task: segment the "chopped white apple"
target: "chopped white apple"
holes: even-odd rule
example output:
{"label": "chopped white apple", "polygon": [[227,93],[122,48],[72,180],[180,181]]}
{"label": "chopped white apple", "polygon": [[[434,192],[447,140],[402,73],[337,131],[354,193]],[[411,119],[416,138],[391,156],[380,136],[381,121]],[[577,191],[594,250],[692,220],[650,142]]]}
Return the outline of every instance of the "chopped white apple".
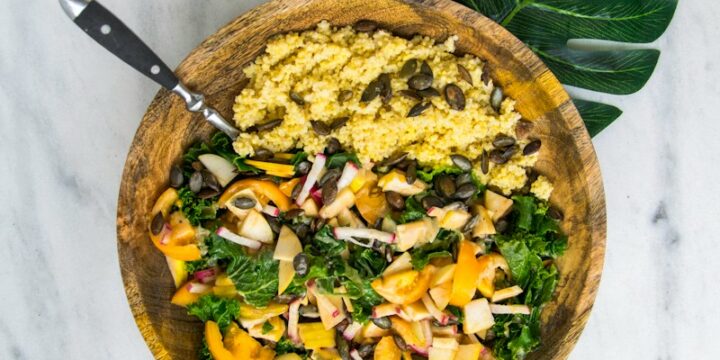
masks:
{"label": "chopped white apple", "polygon": [[384,303],[373,307],[372,316],[374,318],[380,318],[389,316],[398,315],[399,316],[402,312],[402,306],[390,303]]}
{"label": "chopped white apple", "polygon": [[427,211],[427,215],[435,218],[442,219],[446,213],[446,212],[443,208],[439,207],[430,207]]}
{"label": "chopped white apple", "polygon": [[342,300],[338,298],[340,301],[340,306],[330,299],[330,296],[318,294],[315,294],[317,302],[318,310],[320,314],[321,321],[323,324],[326,330],[331,329],[346,318],[344,311],[342,309]]}
{"label": "chopped white apple", "polygon": [[301,304],[301,299],[296,299],[289,304],[288,315],[288,336],[290,340],[296,343],[300,343],[300,339],[298,331],[299,315],[299,308]]}
{"label": "chopped white apple", "polygon": [[472,233],[473,237],[484,237],[488,235],[492,235],[496,234],[496,230],[494,226],[492,218],[489,212],[486,208],[481,205],[476,205],[473,209],[475,214],[479,216],[478,221],[473,228]]}
{"label": "chopped white apple", "polygon": [[432,277],[430,283],[430,287],[433,288],[439,285],[452,280],[454,275],[456,264],[448,264],[438,269]]}
{"label": "chopped white apple", "polygon": [[446,282],[430,289],[429,293],[436,306],[441,310],[444,310],[447,306],[449,302],[452,290],[452,282]]}
{"label": "chopped white apple", "polygon": [[411,256],[408,252],[404,252],[394,260],[383,272],[383,276],[386,277],[392,274],[401,272],[403,271],[412,269],[411,259],[412,260]]}
{"label": "chopped white apple", "polygon": [[363,222],[356,216],[354,212],[347,208],[343,208],[337,216],[338,222],[340,226],[344,226],[356,228],[360,228],[365,227]]}
{"label": "chopped white apple", "polygon": [[438,225],[442,228],[454,230],[458,230],[462,229],[465,225],[471,218],[471,214],[466,211],[462,209],[456,209],[447,211],[440,221]]}
{"label": "chopped white apple", "polygon": [[402,314],[406,314],[404,318],[407,321],[418,322],[423,320],[430,319],[433,317],[429,309],[425,306],[423,302],[418,301],[402,307]]}
{"label": "chopped white apple", "polygon": [[361,323],[356,322],[352,322],[351,324],[346,327],[342,334],[345,339],[349,341],[353,340],[358,333],[362,330],[363,326]]}
{"label": "chopped white apple", "polygon": [[239,235],[268,244],[272,244],[274,240],[274,234],[269,224],[262,214],[254,209],[251,209],[242,223],[239,228]]}
{"label": "chopped white apple", "polygon": [[428,360],[443,360],[454,359],[458,349],[453,349],[435,348],[434,346],[430,348],[428,354]]}
{"label": "chopped white apple", "polygon": [[442,325],[446,325],[450,319],[452,315],[447,314],[442,311],[437,307],[432,299],[426,293],[421,299],[427,310],[438,323]]}
{"label": "chopped white apple", "polygon": [[364,338],[374,338],[381,337],[385,336],[389,334],[389,330],[380,328],[371,321],[370,321],[365,324],[362,331],[362,334]]}
{"label": "chopped white apple", "polygon": [[382,231],[389,232],[395,232],[397,225],[397,223],[389,216],[385,216],[382,221],[381,228]]}
{"label": "chopped white apple", "polygon": [[[223,205],[241,220],[244,220],[247,215],[251,209],[255,209],[257,211],[263,211],[263,206],[258,199],[253,190],[249,189],[243,189],[237,193],[229,200]],[[255,204],[252,208],[248,209],[240,209],[234,205],[234,200],[241,197],[246,197],[254,200]]]}
{"label": "chopped white apple", "polygon": [[464,333],[469,334],[488,329],[493,326],[495,322],[487,299],[481,298],[470,302],[463,307],[464,318],[463,329]]}
{"label": "chopped white apple", "polygon": [[221,237],[227,240],[246,247],[253,249],[258,249],[263,245],[258,241],[251,239],[247,238],[234,233],[225,227],[221,227],[216,230],[216,234]]}
{"label": "chopped white apple", "polygon": [[458,349],[459,345],[457,339],[450,337],[445,338],[441,337],[435,337],[433,341],[432,346],[433,348],[446,349]]}
{"label": "chopped white apple", "polygon": [[287,226],[283,225],[280,232],[275,250],[274,249],[273,259],[278,260],[292,262],[297,254],[302,253],[302,245],[296,234]]}
{"label": "chopped white apple", "polygon": [[336,217],[343,209],[349,209],[354,205],[355,201],[355,194],[348,188],[339,191],[334,201],[329,204],[325,204],[320,210],[318,215],[322,218],[327,219]]}
{"label": "chopped white apple", "polygon": [[278,291],[278,295],[281,295],[285,291],[292,281],[296,273],[293,265],[292,261],[279,261],[279,276]]}
{"label": "chopped white apple", "polygon": [[442,336],[449,337],[457,335],[458,333],[457,325],[443,326],[438,326],[432,325],[432,333],[437,336]]}
{"label": "chopped white apple", "polygon": [[186,262],[181,260],[177,260],[172,258],[168,256],[165,256],[168,267],[170,271],[175,284],[176,288],[178,288],[185,283],[188,277],[188,272],[186,266]]}
{"label": "chopped white apple", "polygon": [[484,348],[482,344],[478,343],[474,343],[470,344],[459,345],[458,350],[455,357],[455,360],[478,360]]}
{"label": "chopped white apple", "polygon": [[530,308],[526,305],[507,305],[491,304],[489,305],[491,313],[496,314],[517,314],[530,315]]}
{"label": "chopped white apple", "polygon": [[391,233],[387,233],[379,230],[367,228],[336,227],[333,230],[333,234],[336,239],[345,240],[359,239],[371,239],[390,244],[395,243],[395,234]]}
{"label": "chopped white apple", "polygon": [[511,209],[514,201],[503,196],[493,192],[489,190],[485,190],[484,203],[486,209],[492,212],[492,218],[493,222],[495,222],[506,215]]}
{"label": "chopped white apple", "polygon": [[211,154],[198,155],[198,159],[203,165],[218,181],[218,182],[223,188],[235,178],[238,174],[237,169],[233,164],[219,155]]}
{"label": "chopped white apple", "polygon": [[491,302],[496,303],[516,296],[522,294],[523,289],[516,285],[514,286],[498,290],[495,291],[491,298]]}
{"label": "chopped white apple", "polygon": [[300,208],[304,211],[304,215],[308,216],[309,217],[317,217],[319,212],[319,209],[316,202],[311,198],[309,198],[304,201]]}
{"label": "chopped white apple", "polygon": [[412,184],[408,184],[406,178],[405,174],[398,170],[394,170],[379,179],[378,186],[381,187],[384,192],[392,191],[404,196],[411,196],[423,192],[429,186],[425,183],[417,178]]}
{"label": "chopped white apple", "polygon": [[397,226],[395,232],[397,239],[397,251],[406,251],[411,248],[422,238],[426,236],[426,224],[421,220],[403,224]]}

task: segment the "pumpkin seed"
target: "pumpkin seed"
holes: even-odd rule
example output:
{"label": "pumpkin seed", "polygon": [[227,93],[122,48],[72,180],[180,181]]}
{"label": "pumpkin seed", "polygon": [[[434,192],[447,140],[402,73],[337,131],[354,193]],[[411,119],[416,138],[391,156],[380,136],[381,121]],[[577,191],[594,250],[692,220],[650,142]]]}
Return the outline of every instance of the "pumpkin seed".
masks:
{"label": "pumpkin seed", "polygon": [[504,219],[500,219],[495,225],[495,228],[498,233],[503,233],[508,229],[509,225],[508,221]]}
{"label": "pumpkin seed", "polygon": [[378,78],[378,80],[381,85],[380,93],[378,94],[382,97],[382,102],[385,104],[389,103],[390,99],[392,98],[392,94],[391,79],[387,73],[382,73]]}
{"label": "pumpkin seed", "polygon": [[499,134],[493,141],[492,143],[494,147],[499,148],[505,148],[510,146],[515,145],[516,141],[515,139],[509,136],[501,134]]}
{"label": "pumpkin seed", "polygon": [[480,220],[480,216],[481,215],[477,214],[472,216],[468,222],[463,226],[462,231],[464,233],[471,231],[477,224]]}
{"label": "pumpkin seed", "polygon": [[260,148],[254,151],[256,152],[252,158],[256,160],[260,160],[261,161],[269,159],[273,157],[273,152],[268,149],[264,148]]}
{"label": "pumpkin seed", "polygon": [[358,32],[367,33],[371,32],[377,29],[378,25],[376,22],[369,20],[360,20],[353,26],[354,30]]}
{"label": "pumpkin seed", "polygon": [[296,172],[302,175],[304,175],[308,173],[312,165],[309,161],[303,161],[299,163],[295,166],[295,168]]}
{"label": "pumpkin seed", "polygon": [[464,94],[461,88],[454,84],[448,84],[444,89],[445,99],[451,109],[455,110],[460,111],[464,110],[466,102]]}
{"label": "pumpkin seed", "polygon": [[177,189],[177,188],[181,187],[184,181],[184,177],[183,173],[181,169],[178,165],[174,165],[171,169],[169,178],[170,186]]}
{"label": "pumpkin seed", "polygon": [[472,183],[466,183],[457,188],[453,197],[464,200],[470,198],[477,190],[476,186]]}
{"label": "pumpkin seed", "polygon": [[431,106],[431,103],[427,102],[422,102],[413,106],[410,110],[407,116],[408,117],[415,117],[420,115]]}
{"label": "pumpkin seed", "polygon": [[380,93],[382,89],[382,85],[378,79],[371,81],[363,92],[361,96],[361,102],[369,102],[376,98]]}
{"label": "pumpkin seed", "polygon": [[341,146],[340,142],[336,139],[336,138],[332,137],[328,140],[328,142],[325,149],[325,153],[329,155],[335,154],[336,153],[340,150]]}
{"label": "pumpkin seed", "polygon": [[489,171],[489,156],[487,152],[484,149],[480,159],[481,166],[481,170],[483,174],[487,174]]}
{"label": "pumpkin seed", "polygon": [[393,339],[398,348],[402,351],[408,351],[409,348],[404,340],[401,336],[397,334],[393,334]]}
{"label": "pumpkin seed", "polygon": [[301,223],[296,226],[294,230],[297,236],[301,239],[302,239],[306,238],[310,231],[310,227],[309,225],[304,223]]}
{"label": "pumpkin seed", "polygon": [[456,192],[456,188],[454,180],[450,176],[446,174],[441,174],[434,179],[435,187],[438,192],[442,197],[447,198],[451,198],[454,194]]}
{"label": "pumpkin seed", "polygon": [[195,171],[191,176],[189,182],[189,186],[190,190],[194,193],[198,193],[202,188],[203,183],[203,179],[202,175],[199,171]]}
{"label": "pumpkin seed", "polygon": [[406,182],[409,184],[413,184],[415,181],[417,177],[417,164],[414,160],[408,165],[406,173]]}
{"label": "pumpkin seed", "polygon": [[541,140],[537,139],[532,141],[525,146],[523,150],[523,155],[531,155],[539,151],[539,150],[541,146],[542,145]]}
{"label": "pumpkin seed", "polygon": [[204,165],[199,161],[194,161],[191,164],[191,168],[192,166],[193,170],[199,171],[203,169],[204,169]]}
{"label": "pumpkin seed", "polygon": [[322,199],[324,204],[328,204],[332,203],[335,199],[337,195],[338,192],[337,181],[329,181],[322,186]]}
{"label": "pumpkin seed", "polygon": [[296,200],[299,195],[301,191],[303,186],[302,182],[298,182],[294,187],[291,193],[291,199]]}
{"label": "pumpkin seed", "polygon": [[350,90],[342,90],[338,95],[338,96],[337,100],[340,102],[344,102],[349,100],[352,98],[353,94],[354,93]]}
{"label": "pumpkin seed", "polygon": [[470,173],[466,172],[467,173],[459,174],[455,181],[456,182],[456,186],[460,187],[461,186],[468,183],[472,183],[472,176]]}
{"label": "pumpkin seed", "polygon": [[389,191],[385,192],[385,197],[388,204],[391,208],[397,211],[402,211],[405,207],[405,201],[403,197],[399,193],[392,191]]}
{"label": "pumpkin seed", "polygon": [[[335,340],[337,348],[338,353],[341,359],[342,360],[351,360],[350,353],[350,346],[347,340],[344,338],[342,333],[344,329],[342,329],[340,323],[336,327],[337,330],[335,334]],[[345,328],[348,326],[345,324]],[[344,321],[347,322],[347,320]]]}
{"label": "pumpkin seed", "polygon": [[411,100],[420,101],[424,98],[416,91],[409,89],[403,89],[398,92],[400,95]]}
{"label": "pumpkin seed", "polygon": [[256,203],[256,202],[253,198],[241,196],[234,199],[233,204],[236,207],[242,209],[249,209],[254,207]]}
{"label": "pumpkin seed", "polygon": [[197,193],[197,197],[201,199],[209,199],[214,197],[220,194],[219,190],[212,189],[210,188],[206,188],[201,190],[201,191]]}
{"label": "pumpkin seed", "polygon": [[202,170],[201,173],[203,180],[203,186],[217,191],[221,190],[221,188],[217,180],[214,175],[207,170]]}
{"label": "pumpkin seed", "polygon": [[509,160],[517,151],[518,153],[519,147],[516,145],[514,145],[504,149],[502,156]]}
{"label": "pumpkin seed", "polygon": [[305,210],[296,208],[294,209],[289,210],[284,214],[284,218],[287,220],[290,220],[296,218],[296,217],[304,215],[304,211]]}
{"label": "pumpkin seed", "polygon": [[441,207],[445,204],[444,203],[440,198],[432,195],[429,195],[424,197],[421,201],[422,206],[427,210],[433,207]]}
{"label": "pumpkin seed", "polygon": [[331,130],[336,130],[341,128],[345,126],[349,120],[350,118],[346,116],[347,117],[340,117],[333,120],[330,125]]}
{"label": "pumpkin seed", "polygon": [[263,213],[262,215],[268,223],[274,233],[279,234],[281,230],[282,225],[278,219],[267,214]]}
{"label": "pumpkin seed", "polygon": [[151,222],[151,231],[153,235],[159,235],[162,230],[163,230],[165,223],[162,212],[158,212],[153,218]]}
{"label": "pumpkin seed", "polygon": [[490,104],[493,109],[494,109],[496,113],[497,111],[499,114],[503,99],[503,91],[500,87],[496,86],[492,91],[491,93],[490,100]]}
{"label": "pumpkin seed", "polygon": [[293,266],[295,271],[297,275],[301,277],[305,276],[308,272],[309,268],[309,263],[308,256],[303,253],[298,253],[293,259]]}
{"label": "pumpkin seed", "polygon": [[436,89],[432,87],[426,89],[417,91],[417,94],[423,97],[424,98],[438,97],[440,96],[440,92]]}
{"label": "pumpkin seed", "polygon": [[530,133],[534,127],[534,125],[532,122],[522,119],[517,122],[515,129],[515,134],[518,139],[525,139]]}
{"label": "pumpkin seed", "polygon": [[473,84],[473,80],[471,75],[469,71],[462,65],[458,63],[457,65],[457,69],[461,79],[465,81],[472,86]]}
{"label": "pumpkin seed", "polygon": [[408,81],[408,86],[413,89],[418,90],[423,90],[428,88],[432,86],[433,80],[432,76],[424,73],[420,73],[412,76]]}
{"label": "pumpkin seed", "polygon": [[325,173],[320,179],[317,184],[322,187],[323,186],[327,183],[330,182],[336,181],[340,178],[342,170],[338,168],[334,168],[336,169],[331,169],[326,172]]}
{"label": "pumpkin seed", "polygon": [[417,65],[418,61],[415,59],[411,59],[407,61],[406,61],[399,73],[399,77],[405,78],[411,76],[416,73],[417,69]]}
{"label": "pumpkin seed", "polygon": [[490,75],[487,63],[485,62],[484,61],[482,69],[481,80],[484,83],[482,84],[488,85],[491,79],[490,80]]}
{"label": "pumpkin seed", "polygon": [[316,120],[312,120],[310,121],[312,128],[316,134],[321,136],[325,136],[330,134],[330,130],[329,128],[324,122]]}
{"label": "pumpkin seed", "polygon": [[375,344],[363,344],[356,350],[358,350],[358,354],[360,357],[364,359],[370,357],[373,353],[374,352]]}
{"label": "pumpkin seed", "polygon": [[408,154],[407,152],[400,152],[394,154],[380,162],[378,165],[383,166],[393,166],[403,161],[407,158]]}
{"label": "pumpkin seed", "polygon": [[493,150],[489,153],[489,160],[497,164],[502,164],[506,163],[509,159],[504,157],[503,155],[504,151],[497,149]]}
{"label": "pumpkin seed", "polygon": [[470,171],[472,168],[472,164],[470,160],[466,157],[462,155],[458,154],[453,154],[450,156],[453,163],[455,165],[463,171]]}
{"label": "pumpkin seed", "polygon": [[295,103],[298,105],[302,106],[305,105],[305,102],[302,96],[299,94],[293,91],[292,90],[289,94],[290,99]]}
{"label": "pumpkin seed", "polygon": [[255,125],[258,132],[271,130],[277,127],[282,124],[283,120],[284,119],[275,119],[259,125]]}
{"label": "pumpkin seed", "polygon": [[420,72],[429,76],[432,78],[434,75],[432,70],[427,61],[423,61],[421,65]]}
{"label": "pumpkin seed", "polygon": [[377,326],[382,329],[386,330],[391,328],[392,324],[389,318],[387,317],[381,317],[377,318],[372,318],[371,321]]}
{"label": "pumpkin seed", "polygon": [[548,208],[547,214],[550,218],[558,221],[562,221],[564,219],[564,215],[563,214],[560,210],[555,207],[552,206]]}

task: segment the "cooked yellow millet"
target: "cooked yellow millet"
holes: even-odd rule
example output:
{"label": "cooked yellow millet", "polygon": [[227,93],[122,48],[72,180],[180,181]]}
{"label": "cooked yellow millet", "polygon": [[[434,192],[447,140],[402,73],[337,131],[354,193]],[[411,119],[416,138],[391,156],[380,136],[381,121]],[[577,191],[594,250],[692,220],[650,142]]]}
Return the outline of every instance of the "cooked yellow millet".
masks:
{"label": "cooked yellow millet", "polygon": [[532,183],[530,191],[538,198],[544,200],[548,201],[554,188],[552,184],[548,178],[541,175]]}
{"label": "cooked yellow millet", "polygon": [[[483,62],[472,55],[454,56],[456,37],[450,37],[443,43],[435,44],[432,38],[417,36],[409,40],[394,36],[387,32],[357,33],[351,27],[333,28],[326,22],[321,22],[314,31],[287,34],[275,37],[268,42],[265,53],[244,70],[250,82],[235,99],[234,120],[241,130],[275,119],[283,118],[282,124],[271,130],[258,133],[242,132],[234,143],[235,150],[242,156],[252,155],[255,149],[263,147],[276,152],[299,148],[311,154],[322,152],[329,137],[336,137],[344,148],[354,151],[363,163],[377,162],[397,152],[405,151],[422,166],[434,167],[451,165],[450,155],[457,153],[475,161],[484,151],[492,151],[492,140],[499,134],[513,135],[516,123],[522,117],[514,109],[514,100],[505,98],[498,114],[489,105],[493,84],[482,82]],[[432,106],[419,116],[407,117],[409,110],[417,101],[397,95],[400,90],[408,88],[407,79],[400,77],[398,73],[404,64],[411,59],[428,62],[434,74],[433,87],[442,92],[447,84],[454,83],[463,90],[466,100],[465,110],[451,110],[443,96],[431,98]],[[492,165],[488,174],[482,174],[476,161],[476,175],[484,182],[498,187],[506,194],[523,186],[527,180],[524,168],[533,166],[538,155],[526,156],[518,153],[504,165]],[[367,85],[383,73],[389,74],[394,95],[386,105],[379,96],[370,102],[361,102],[360,98]],[[345,126],[332,131],[329,136],[319,136],[313,131],[310,121],[315,120],[328,124],[339,117],[350,117]],[[457,64],[466,68],[473,79],[474,86],[461,79]],[[343,103],[337,99],[341,91],[352,91],[352,97]],[[305,103],[300,105],[289,98],[290,91],[300,95]],[[520,148],[527,142],[517,141]]]}

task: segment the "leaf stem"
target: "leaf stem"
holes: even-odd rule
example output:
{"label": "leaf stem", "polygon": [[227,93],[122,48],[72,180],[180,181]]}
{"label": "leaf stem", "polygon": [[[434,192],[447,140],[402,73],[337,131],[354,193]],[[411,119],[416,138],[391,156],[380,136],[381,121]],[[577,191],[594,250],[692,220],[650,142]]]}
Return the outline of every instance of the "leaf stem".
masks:
{"label": "leaf stem", "polygon": [[535,1],[533,0],[516,0],[517,5],[512,10],[500,23],[501,26],[506,27],[510,23],[517,13],[518,13],[525,7]]}

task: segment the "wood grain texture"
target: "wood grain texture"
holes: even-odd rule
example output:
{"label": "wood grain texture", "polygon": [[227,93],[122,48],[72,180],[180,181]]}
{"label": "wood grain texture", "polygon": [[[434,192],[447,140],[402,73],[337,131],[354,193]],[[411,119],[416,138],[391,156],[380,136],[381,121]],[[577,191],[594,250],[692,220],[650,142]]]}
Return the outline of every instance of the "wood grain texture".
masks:
{"label": "wood grain texture", "polygon": [[[528,358],[533,359],[565,359],[572,349],[583,328],[593,304],[602,271],[606,231],[605,203],[600,171],[592,144],[578,113],[560,83],[528,48],[504,29],[478,13],[453,2],[442,0],[351,0],[333,1],[311,0],[277,0],[256,8],[228,24],[194,50],[175,72],[193,89],[205,94],[209,103],[231,119],[233,98],[246,83],[242,69],[262,52],[266,40],[275,34],[312,29],[320,20],[328,20],[334,25],[350,25],[361,19],[372,19],[399,36],[419,34],[442,40],[451,35],[458,35],[458,51],[473,54],[487,60],[494,81],[504,88],[506,94],[517,100],[517,110],[526,118],[537,122],[535,133],[544,143],[536,168],[555,182],[556,188],[551,201],[565,212],[566,219],[562,228],[570,235],[568,252],[558,262],[561,276],[556,296],[543,313],[543,347]],[[168,186],[168,168],[178,161],[184,149],[196,140],[205,138],[214,131],[202,118],[186,111],[182,100],[162,89],[150,105],[137,131],[127,158],[120,190],[117,221],[118,247],[122,273],[129,302],[139,328],[155,357],[159,359],[194,359],[201,339],[201,324],[169,302],[174,286],[163,257],[152,245],[146,234],[148,214],[156,197]]]}

